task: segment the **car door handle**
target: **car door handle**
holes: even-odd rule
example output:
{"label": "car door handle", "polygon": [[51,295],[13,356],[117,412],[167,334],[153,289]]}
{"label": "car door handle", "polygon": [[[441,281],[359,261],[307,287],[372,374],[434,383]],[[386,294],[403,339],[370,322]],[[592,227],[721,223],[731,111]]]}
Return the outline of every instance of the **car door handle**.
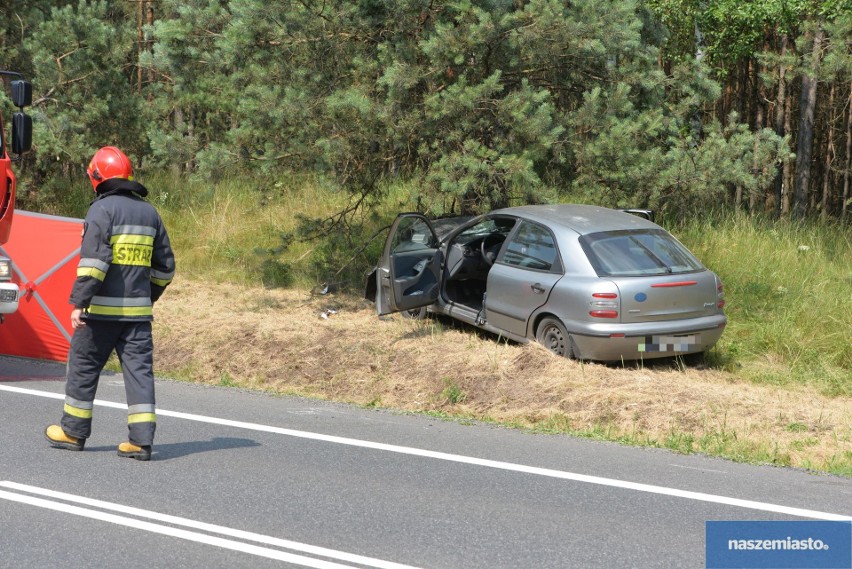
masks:
{"label": "car door handle", "polygon": [[537,294],[541,294],[545,293],[545,289],[540,283],[536,283],[531,285],[531,289]]}

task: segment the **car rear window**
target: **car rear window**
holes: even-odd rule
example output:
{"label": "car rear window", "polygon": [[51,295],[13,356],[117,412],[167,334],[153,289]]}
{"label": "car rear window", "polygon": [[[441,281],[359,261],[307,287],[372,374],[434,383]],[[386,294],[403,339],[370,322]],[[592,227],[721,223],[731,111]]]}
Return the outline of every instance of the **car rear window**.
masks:
{"label": "car rear window", "polygon": [[688,273],[703,270],[703,266],[689,251],[666,231],[652,230],[613,231],[590,234],[581,237],[580,242],[586,254],[599,276],[640,276]]}

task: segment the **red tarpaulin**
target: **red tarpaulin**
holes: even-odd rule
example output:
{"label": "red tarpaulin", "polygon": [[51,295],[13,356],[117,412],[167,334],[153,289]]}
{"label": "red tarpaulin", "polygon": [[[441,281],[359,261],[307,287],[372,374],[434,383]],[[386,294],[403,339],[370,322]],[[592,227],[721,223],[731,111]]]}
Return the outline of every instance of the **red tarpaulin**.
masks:
{"label": "red tarpaulin", "polygon": [[13,280],[21,288],[18,312],[6,315],[5,323],[0,324],[0,354],[58,361],[66,361],[72,332],[70,314],[73,308],[69,303],[70,292],[76,277],[76,269],[79,259],[83,221],[78,219],[66,218],[15,210],[14,223],[9,241],[0,247],[0,254],[11,259],[13,267]]}

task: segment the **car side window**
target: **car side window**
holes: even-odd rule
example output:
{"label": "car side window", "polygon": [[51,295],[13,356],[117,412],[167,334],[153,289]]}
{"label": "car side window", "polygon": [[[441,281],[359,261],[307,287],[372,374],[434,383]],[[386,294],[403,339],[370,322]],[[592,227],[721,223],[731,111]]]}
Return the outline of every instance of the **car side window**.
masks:
{"label": "car side window", "polygon": [[560,268],[557,261],[557,251],[552,234],[545,227],[523,220],[508,244],[502,262],[509,265],[544,271],[549,271]]}
{"label": "car side window", "polygon": [[413,217],[409,217],[402,220],[401,221],[393,237],[391,248],[391,253],[407,252],[428,249],[432,249],[436,247],[431,229],[422,218]]}

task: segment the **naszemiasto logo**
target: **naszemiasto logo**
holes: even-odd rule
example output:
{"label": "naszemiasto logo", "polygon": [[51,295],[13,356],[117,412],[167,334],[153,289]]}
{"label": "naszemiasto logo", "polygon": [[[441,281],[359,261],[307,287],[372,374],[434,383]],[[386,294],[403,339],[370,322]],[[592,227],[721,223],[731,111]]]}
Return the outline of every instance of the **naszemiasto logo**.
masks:
{"label": "naszemiasto logo", "polygon": [[783,551],[810,550],[814,551],[829,550],[830,546],[820,539],[809,538],[805,539],[794,539],[788,536],[786,539],[737,539],[728,540],[728,550],[755,551]]}

